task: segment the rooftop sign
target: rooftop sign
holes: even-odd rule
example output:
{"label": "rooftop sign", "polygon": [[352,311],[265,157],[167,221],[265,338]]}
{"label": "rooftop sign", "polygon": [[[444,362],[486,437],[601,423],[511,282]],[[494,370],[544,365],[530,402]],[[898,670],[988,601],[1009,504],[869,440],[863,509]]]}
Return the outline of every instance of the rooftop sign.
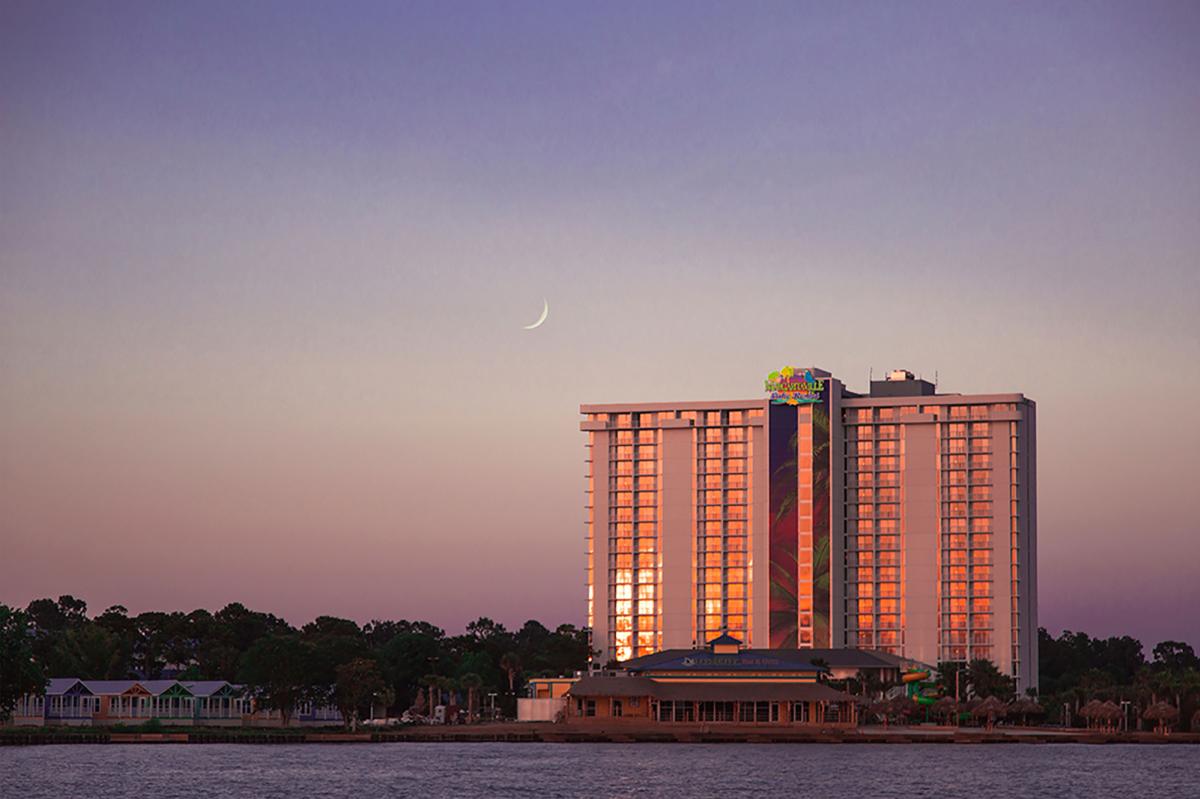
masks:
{"label": "rooftop sign", "polygon": [[789,366],[769,374],[765,382],[765,389],[770,395],[771,402],[777,404],[798,405],[804,403],[814,403],[821,401],[821,393],[824,387],[824,380],[813,376],[811,370],[799,371]]}

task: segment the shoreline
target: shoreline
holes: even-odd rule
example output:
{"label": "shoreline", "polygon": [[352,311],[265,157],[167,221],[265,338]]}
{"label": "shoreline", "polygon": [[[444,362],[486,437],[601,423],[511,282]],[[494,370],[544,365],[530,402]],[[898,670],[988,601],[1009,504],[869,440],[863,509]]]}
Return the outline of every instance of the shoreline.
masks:
{"label": "shoreline", "polygon": [[446,727],[415,727],[399,730],[263,729],[227,728],[189,729],[182,731],[141,732],[95,728],[8,728],[0,731],[0,747],[74,744],[187,744],[232,743],[248,744],[516,743],[718,743],[741,744],[768,743],[821,743],[857,745],[920,744],[961,745],[998,744],[1139,744],[1143,745],[1200,744],[1200,733],[1174,733],[1163,735],[1148,732],[1108,733],[1098,731],[1040,728],[960,729],[944,727],[776,728],[767,726],[742,728],[695,724],[663,726],[637,725],[569,725],[545,723],[505,723]]}

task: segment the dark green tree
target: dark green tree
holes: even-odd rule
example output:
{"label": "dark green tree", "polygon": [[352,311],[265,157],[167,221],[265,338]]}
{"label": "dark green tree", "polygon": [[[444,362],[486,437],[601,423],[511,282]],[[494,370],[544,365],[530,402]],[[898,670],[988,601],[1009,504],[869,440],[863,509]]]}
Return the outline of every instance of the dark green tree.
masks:
{"label": "dark green tree", "polygon": [[501,658],[499,662],[500,667],[507,676],[509,691],[511,693],[515,692],[516,679],[522,669],[522,662],[520,656],[515,652],[507,652]]}
{"label": "dark green tree", "polygon": [[411,705],[423,685],[422,678],[433,671],[443,655],[439,638],[435,638],[425,632],[409,631],[399,633],[386,643],[379,653],[379,660],[384,677],[392,688],[396,700],[404,709]]}
{"label": "dark green tree", "polygon": [[89,621],[85,624],[71,627],[58,636],[46,668],[53,675],[75,675],[87,679],[121,679],[129,676],[130,666],[125,648],[118,636],[99,623]]}
{"label": "dark green tree", "polygon": [[0,604],[0,722],[8,720],[18,700],[27,694],[40,695],[45,692],[46,677],[35,660],[32,643],[33,635],[27,613]]}
{"label": "dark green tree", "polygon": [[967,671],[973,695],[977,697],[994,697],[1003,701],[1008,701],[1014,698],[1015,692],[1015,681],[1012,677],[1002,674],[990,660],[982,659],[974,659],[968,664]]}
{"label": "dark green tree", "polygon": [[369,655],[370,651],[359,627],[354,621],[328,616],[321,616],[302,628],[301,638],[312,647],[312,676],[314,684],[331,691],[336,682],[338,666]]}
{"label": "dark green tree", "polygon": [[294,634],[264,636],[254,643],[242,656],[238,677],[261,707],[278,710],[286,727],[298,703],[314,698],[315,691],[313,646]]}
{"label": "dark green tree", "polygon": [[1154,647],[1152,652],[1154,659],[1154,665],[1174,672],[1186,669],[1200,669],[1200,659],[1196,655],[1193,647],[1185,643],[1176,641],[1163,641]]}
{"label": "dark green tree", "polygon": [[477,720],[477,701],[479,690],[484,683],[482,677],[476,673],[472,672],[468,672],[459,677],[459,685],[468,692],[468,711],[467,718],[469,724]]}
{"label": "dark green tree", "polygon": [[34,655],[41,664],[51,663],[53,651],[59,639],[68,629],[79,626],[87,622],[87,606],[85,602],[70,595],[63,595],[56,601],[48,598],[35,600],[29,603],[25,612],[32,634],[32,644]]}
{"label": "dark green tree", "polygon": [[376,662],[368,658],[358,658],[337,666],[334,696],[337,706],[352,730],[356,730],[359,721],[364,711],[374,703],[378,703],[384,706],[390,704],[389,694],[390,690],[382,675]]}

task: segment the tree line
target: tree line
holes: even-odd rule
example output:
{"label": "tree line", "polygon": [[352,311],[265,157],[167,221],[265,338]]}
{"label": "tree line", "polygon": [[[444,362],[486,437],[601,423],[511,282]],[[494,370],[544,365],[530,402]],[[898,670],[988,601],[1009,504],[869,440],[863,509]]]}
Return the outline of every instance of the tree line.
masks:
{"label": "tree line", "polygon": [[497,708],[513,714],[517,688],[530,676],[567,674],[586,668],[589,654],[586,631],[565,623],[552,630],[532,619],[513,632],[485,616],[468,624],[463,634],[453,635],[426,621],[376,620],[360,625],[348,619],[322,615],[298,629],[277,616],[232,603],[217,611],[129,613],[123,606],[113,606],[89,618],[87,602],[69,595],[33,601],[23,610],[0,605],[0,718],[8,714],[21,694],[38,691],[47,678],[71,676],[89,679],[137,679],[224,680],[244,685],[264,706],[288,715],[299,701],[337,704],[348,720],[368,713],[397,715],[414,706],[424,711],[434,704],[459,699],[475,710],[484,696],[495,692]]}
{"label": "tree line", "polygon": [[[461,635],[450,635],[428,622],[375,620],[361,626],[351,620],[323,615],[297,629],[279,617],[232,603],[217,611],[129,613],[119,605],[89,617],[87,603],[70,595],[33,601],[23,610],[0,605],[0,719],[7,714],[22,694],[39,691],[48,677],[73,676],[89,679],[219,679],[245,685],[262,705],[287,715],[301,701],[337,704],[349,720],[367,713],[395,715],[414,707],[423,712],[452,699],[464,700],[472,716],[488,694],[495,693],[500,711],[512,715],[517,691],[528,677],[567,674],[588,668],[588,632],[567,623],[551,630],[532,619],[513,632],[485,616],[470,623]],[[1185,728],[1200,719],[1200,660],[1191,646],[1179,641],[1161,641],[1146,656],[1141,641],[1128,636],[1096,638],[1070,630],[1055,638],[1042,628],[1039,632],[1040,708],[1048,722],[1078,724],[1081,710],[1093,702],[1131,703],[1131,717],[1159,705]],[[942,695],[1014,700],[1014,682],[986,660],[965,664],[937,664]],[[873,694],[883,686],[850,681],[843,687],[852,693]]]}
{"label": "tree line", "polygon": [[1065,631],[1055,639],[1042,628],[1039,632],[1039,665],[1040,697],[1049,720],[1070,724],[1080,724],[1080,714],[1090,703],[1103,702],[1116,704],[1129,703],[1130,726],[1159,717],[1170,725],[1200,729],[1200,661],[1191,645],[1170,639],[1156,644],[1147,656],[1140,641],[1129,636],[1093,638],[1082,632]]}

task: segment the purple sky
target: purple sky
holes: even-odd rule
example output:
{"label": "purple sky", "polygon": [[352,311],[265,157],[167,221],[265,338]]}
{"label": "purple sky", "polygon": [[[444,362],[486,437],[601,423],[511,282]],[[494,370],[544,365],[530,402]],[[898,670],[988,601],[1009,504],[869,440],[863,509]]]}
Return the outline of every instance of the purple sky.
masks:
{"label": "purple sky", "polygon": [[[583,621],[583,439],[577,428],[579,402],[759,397],[763,374],[785,363],[820,365],[862,390],[870,368],[939,372],[944,391],[1021,391],[1039,401],[1041,622],[1048,628],[1200,641],[1200,519],[1194,506],[1200,425],[1200,5],[1195,3],[687,4],[52,3],[7,1],[0,6],[0,602],[67,593],[133,610],[216,607],[235,600],[303,622],[317,614],[428,619],[457,631],[471,617]],[[552,311],[543,328],[524,332],[547,297]]]}

